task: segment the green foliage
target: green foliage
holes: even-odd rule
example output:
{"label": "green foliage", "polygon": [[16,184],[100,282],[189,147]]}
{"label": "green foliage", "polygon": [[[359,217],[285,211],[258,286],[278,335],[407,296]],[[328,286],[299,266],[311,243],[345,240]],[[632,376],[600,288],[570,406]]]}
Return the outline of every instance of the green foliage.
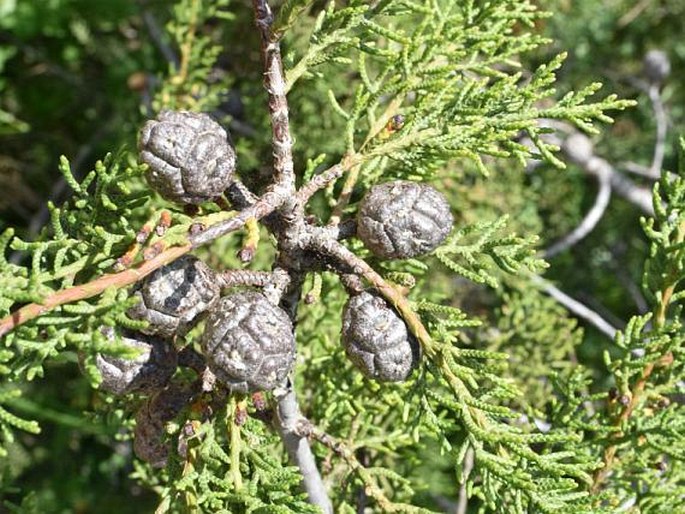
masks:
{"label": "green foliage", "polygon": [[[512,234],[502,237],[497,237],[497,233],[506,226],[507,218],[503,217],[493,223],[485,222],[464,227],[455,232],[435,253],[436,257],[452,271],[476,283],[497,287],[498,283],[496,278],[489,272],[493,262],[501,270],[507,273],[516,274],[522,270],[539,271],[545,267],[544,262],[535,258],[534,246],[538,240],[535,236],[525,239]],[[460,259],[464,264],[459,264]]]}
{"label": "green foliage", "polygon": [[162,88],[158,91],[152,106],[156,113],[163,109],[178,110],[210,111],[217,106],[224,89],[231,84],[211,82],[209,76],[223,47],[209,37],[197,33],[209,20],[216,19],[230,22],[234,17],[224,9],[228,6],[228,0],[213,1],[201,0],[186,0],[174,5],[174,15],[166,28],[171,37],[175,47],[179,50],[178,63],[170,63],[170,73]]}
{"label": "green foliage", "polygon": [[[304,494],[298,491],[300,476],[296,468],[284,466],[275,449],[279,438],[267,431],[262,422],[250,418],[245,425],[237,425],[233,417],[234,413],[229,407],[217,423],[188,422],[186,430],[193,434],[186,437],[186,458],[169,466],[167,472],[160,478],[154,470],[140,466],[136,473],[139,479],[156,485],[161,489],[159,509],[165,512],[180,512],[195,511],[225,513],[241,512],[258,513],[285,513],[298,512],[315,514],[318,510],[308,503]],[[229,446],[231,454],[226,453]]]}
{"label": "green foliage", "polygon": [[[610,487],[618,497],[635,469],[649,488],[653,483],[656,490],[682,490],[682,437],[678,430],[685,422],[685,411],[677,401],[670,402],[674,395],[681,394],[685,340],[680,320],[682,295],[680,284],[685,276],[684,262],[685,218],[682,208],[685,197],[685,140],[681,139],[681,168],[677,177],[666,173],[656,186],[654,196],[655,218],[643,221],[643,228],[650,242],[650,256],[645,265],[643,286],[653,310],[649,314],[632,318],[625,329],[617,338],[616,342],[621,351],[620,358],[606,357],[607,366],[613,376],[619,395],[628,395],[630,404],[614,414],[610,404],[607,419],[623,420],[625,409],[640,410],[642,415],[634,415],[620,425],[625,438],[633,442],[644,438],[647,448],[644,452],[628,452],[624,442],[613,441],[621,458],[617,472],[610,478]],[[672,499],[657,493],[655,497],[645,498],[637,497],[638,506],[644,503],[646,512],[663,512],[673,505]],[[663,473],[642,471],[645,464],[659,467],[658,462],[664,462],[667,468]]]}
{"label": "green foliage", "polygon": [[494,350],[506,353],[509,357],[510,364],[507,370],[509,378],[514,381],[524,393],[514,400],[521,405],[521,409],[532,409],[535,416],[542,416],[546,405],[553,391],[553,385],[549,373],[564,374],[572,369],[577,358],[575,352],[582,340],[582,331],[575,320],[569,318],[565,310],[553,300],[539,292],[528,289],[519,284],[506,293],[502,299],[502,305],[497,315],[497,326],[482,335],[482,344]]}
{"label": "green foliage", "polygon": [[[446,0],[319,3],[287,0],[275,14],[275,33],[282,36],[298,182],[305,183],[325,165],[356,155],[360,162],[343,179],[352,196],[342,216],[353,217],[361,194],[373,184],[395,178],[428,181],[444,192],[457,212],[458,225],[445,243],[426,258],[382,263],[367,259],[386,280],[406,290],[415,318],[404,318],[412,331],[424,326],[421,368],[404,384],[381,384],[368,380],[352,366],[339,342],[341,312],[347,296],[337,277],[328,272],[307,275],[304,290],[311,294],[298,312],[298,363],[294,380],[305,416],[336,444],[311,439],[338,512],[352,513],[364,502],[375,512],[435,512],[463,486],[471,512],[601,513],[633,500],[643,512],[676,512],[683,493],[682,410],[683,343],[680,311],[685,245],[685,172],[665,175],[655,193],[655,218],[642,223],[651,248],[642,281],[653,312],[633,318],[601,360],[583,359],[583,332],[554,301],[543,296],[526,278],[548,266],[536,254],[539,237],[533,233],[548,223],[556,236],[579,218],[580,200],[566,206],[571,222],[560,215],[544,218],[567,193],[558,176],[548,198],[538,176],[510,168],[536,158],[563,169],[555,148],[540,137],[549,131],[542,119],[566,120],[587,133],[596,133],[595,121],[612,122],[606,112],[633,104],[610,95],[591,102],[600,85],[581,85],[559,96],[554,86],[566,55],[562,50],[531,69],[524,60],[549,40],[533,29],[549,17],[526,1],[456,2]],[[63,157],[58,166],[72,197],[60,207],[50,204],[48,225],[34,237],[17,236],[8,228],[0,235],[0,318],[73,286],[84,286],[121,268],[124,255],[138,265],[146,248],[184,243],[192,223],[211,223],[231,215],[210,202],[191,217],[147,192],[133,153],[123,149],[102,159],[82,178]],[[163,437],[173,450],[168,465],[161,471],[122,455],[110,468],[124,474],[156,494],[157,512],[317,512],[299,488],[300,478],[266,419],[274,402],[267,396],[267,411],[240,397],[214,399],[202,394],[167,426]],[[268,116],[265,107],[257,40],[249,10],[223,0],[180,0],[158,44],[177,57],[165,63],[148,50],[126,60],[111,82],[141,67],[162,77],[160,86],[148,93],[151,109],[214,111],[234,127],[242,177],[258,191],[268,178],[262,170],[270,163]],[[110,287],[95,296],[55,308],[7,333],[0,348],[0,452],[31,452],[41,404],[25,404],[26,391],[39,392],[53,365],[58,373],[76,375],[77,352],[86,375],[97,385],[92,356],[104,350],[123,356],[124,348],[108,344],[100,328],[140,329],[125,313],[131,304],[125,287]],[[64,0],[40,6],[21,5],[0,23],[18,36],[55,32],[76,75],[87,65],[85,50],[111,19],[127,19],[134,2],[111,2],[101,14],[81,2]],[[126,448],[138,395],[116,400],[89,392],[73,410],[95,410],[97,415],[79,429],[107,440],[118,430]],[[240,237],[229,236],[196,251],[216,269],[239,268]],[[28,480],[14,475],[20,492],[3,483],[15,511],[41,512],[56,486],[27,496]],[[138,102],[129,98],[111,106],[125,122],[109,150],[135,140]],[[333,213],[341,186],[331,186],[308,206],[324,221]],[[269,270],[275,252],[264,236],[249,269]],[[47,426],[79,428],[79,414],[54,413],[39,419]],[[5,118],[0,109],[0,132],[28,129],[18,108]],[[140,242],[140,229],[156,226],[166,208],[173,226]],[[227,90],[242,92],[241,109],[226,112]],[[110,41],[97,55],[109,63],[122,50]],[[175,345],[195,348],[201,326]],[[0,81],[0,94],[22,95],[10,81]],[[16,50],[2,46],[0,71]],[[368,255],[358,241],[347,246],[358,255]],[[54,12],[59,14],[42,27],[34,21]],[[77,7],[85,10],[73,21],[66,14]],[[175,379],[188,382],[190,372],[179,371]],[[524,134],[533,142],[533,149],[519,142]],[[67,511],[75,505],[59,499]]]}
{"label": "green foliage", "polygon": [[[129,222],[139,210],[145,209],[149,193],[140,189],[139,169],[135,164],[132,168],[126,164],[127,154],[121,154],[117,160],[111,156],[96,164],[95,168],[80,184],[74,179],[66,157],[61,160],[60,170],[74,191],[72,200],[60,208],[50,206],[50,224],[36,241],[27,242],[14,236],[10,228],[3,235],[3,249],[8,245],[14,250],[28,254],[30,264],[25,267],[4,260],[1,272],[0,303],[5,316],[14,310],[15,305],[30,302],[42,302],[46,296],[74,285],[75,281],[86,282],[111,270],[117,259],[135,239],[136,229]],[[32,379],[43,374],[43,360],[54,357],[69,345],[81,346],[102,345],[102,339],[93,336],[101,325],[130,324],[122,314],[131,304],[125,291],[112,288],[92,301],[85,300],[67,305],[12,332],[4,338],[5,349],[13,354],[12,364],[5,372],[13,379]]]}
{"label": "green foliage", "polygon": [[556,402],[553,418],[559,423],[572,424],[583,433],[583,441],[576,449],[590,455],[601,455],[610,472],[598,471],[594,478],[595,487],[603,486],[605,505],[633,504],[642,512],[667,512],[677,507],[671,494],[682,495],[682,437],[679,431],[685,419],[685,413],[678,398],[682,393],[682,359],[684,339],[680,321],[681,299],[679,283],[683,278],[683,194],[685,186],[682,166],[678,176],[666,172],[655,188],[655,218],[643,221],[643,228],[651,243],[650,256],[644,267],[643,282],[652,310],[648,314],[634,316],[616,338],[616,348],[605,352],[605,363],[610,376],[611,387],[594,385],[587,378],[587,371],[579,367],[571,374],[557,381],[560,396]]}
{"label": "green foliage", "polygon": [[6,389],[0,393],[0,429],[2,445],[0,448],[0,457],[7,457],[7,450],[4,448],[14,442],[13,430],[16,429],[35,434],[39,433],[40,429],[36,421],[27,421],[13,414],[2,406],[11,399],[19,397],[22,392],[18,389]]}

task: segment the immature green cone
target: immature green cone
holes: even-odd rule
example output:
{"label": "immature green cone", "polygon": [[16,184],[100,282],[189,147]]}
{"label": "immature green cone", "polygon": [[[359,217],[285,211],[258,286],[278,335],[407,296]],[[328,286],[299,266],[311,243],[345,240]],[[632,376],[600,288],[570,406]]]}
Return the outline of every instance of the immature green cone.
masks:
{"label": "immature green cone", "polygon": [[223,297],[207,319],[202,341],[202,351],[207,360],[208,367],[224,385],[232,391],[247,392],[272,390],[283,382],[292,369],[295,359],[295,343],[292,324],[286,312],[268,301],[263,294],[253,291],[242,291]]}
{"label": "immature green cone", "polygon": [[[104,354],[97,354],[95,362],[102,378],[99,388],[117,395],[127,394],[133,392],[149,392],[163,388],[177,369],[177,355],[175,350],[169,342],[156,337],[145,336],[141,334],[130,335],[122,338],[123,344],[141,352],[136,358],[130,359]],[[113,340],[113,333],[106,335]]]}
{"label": "immature green cone", "polygon": [[376,256],[387,259],[400,259],[419,256],[431,251],[441,244],[450,232],[454,221],[446,198],[434,188],[425,184],[399,180],[374,186],[363,198],[357,218],[357,235]]}
{"label": "immature green cone", "polygon": [[396,382],[406,380],[417,365],[420,357],[420,348],[418,342],[409,334],[405,323],[391,306],[380,296],[366,292],[351,296],[344,308],[342,330],[342,342],[348,357],[363,374],[371,379]]}
{"label": "immature green cone", "polygon": [[220,289],[213,271],[200,260],[190,255],[185,255],[168,265],[158,269],[136,286],[132,294],[138,298],[139,302],[127,312],[131,318],[149,321],[149,326],[141,330],[146,333],[169,337],[176,335],[183,336],[198,322],[202,314],[209,309],[218,301]]}
{"label": "immature green cone", "polygon": [[236,163],[236,154],[225,130],[207,114],[182,111],[162,111],[155,120],[149,120],[143,127],[140,133],[138,145],[141,161],[149,165],[146,175],[148,183],[165,198],[171,201],[184,204],[198,204],[220,196],[231,183]]}

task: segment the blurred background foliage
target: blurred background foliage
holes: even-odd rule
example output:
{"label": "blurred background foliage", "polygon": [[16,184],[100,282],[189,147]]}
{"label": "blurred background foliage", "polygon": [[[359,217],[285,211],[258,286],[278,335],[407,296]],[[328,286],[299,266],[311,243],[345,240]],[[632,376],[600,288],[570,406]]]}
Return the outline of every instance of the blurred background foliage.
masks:
{"label": "blurred background foliage", "polygon": [[[13,225],[24,239],[36,234],[47,219],[46,201],[63,202],[68,191],[56,170],[60,154],[68,156],[77,175],[83,175],[106,152],[135,144],[134,137],[142,119],[151,109],[160,77],[172,68],[180,53],[163,30],[173,14],[167,0],[0,0],[0,230]],[[565,50],[570,55],[559,73],[558,95],[599,80],[608,90],[638,101],[638,107],[617,114],[617,122],[593,138],[596,153],[616,165],[628,161],[649,166],[654,148],[655,120],[648,98],[636,84],[642,80],[642,59],[649,49],[665,50],[672,63],[672,72],[662,89],[669,121],[665,168],[675,168],[676,135],[685,133],[685,40],[682,36],[685,0],[550,0],[539,5],[555,15],[537,22],[538,32],[554,41],[522,59],[527,70]],[[43,428],[41,435],[23,435],[0,465],[0,498],[22,504],[21,512],[150,512],[155,497],[128,478],[133,469],[130,446],[118,432],[119,418],[129,414],[115,408],[105,416],[89,418],[82,414],[105,400],[82,379],[74,360],[65,357],[66,362],[52,362],[41,385],[13,405],[18,414],[37,419]],[[610,346],[606,337],[575,319],[542,293],[533,294],[521,284],[509,280],[496,296],[472,284],[450,283],[459,293],[452,301],[470,313],[488,319],[490,329],[473,336],[473,347],[510,352],[513,359],[508,371],[526,393],[524,405],[516,405],[534,416],[548,403],[552,385],[540,379],[552,369],[563,374],[578,360],[601,373],[603,351]],[[541,250],[574,228],[594,201],[597,181],[571,163],[564,172],[542,164],[533,171],[492,162],[489,180],[470,174],[454,185],[458,223],[492,220],[508,213],[512,230],[522,234],[539,234]],[[638,222],[641,211],[615,194],[601,222],[585,240],[552,259],[546,276],[571,295],[589,305],[618,327],[640,310],[639,278],[648,247]],[[247,181],[261,174],[258,157],[269,144],[268,116],[263,104],[259,47],[247,1],[232,1],[232,22],[209,22],[199,28],[223,49],[210,76],[231,86],[223,95],[211,101],[215,116],[229,124],[241,158],[241,173]],[[339,98],[347,91],[343,80],[328,84],[321,81],[295,88],[290,96],[294,137],[308,143],[296,146],[296,165],[301,169],[320,153],[341,154],[343,150],[342,119],[334,114],[326,95],[329,86]],[[433,486],[425,494],[425,504],[435,508],[454,496],[450,465],[436,462],[428,469],[405,470]],[[284,45],[284,58],[303,41],[307,27],[296,27]],[[633,177],[636,182],[649,185],[648,179]]]}

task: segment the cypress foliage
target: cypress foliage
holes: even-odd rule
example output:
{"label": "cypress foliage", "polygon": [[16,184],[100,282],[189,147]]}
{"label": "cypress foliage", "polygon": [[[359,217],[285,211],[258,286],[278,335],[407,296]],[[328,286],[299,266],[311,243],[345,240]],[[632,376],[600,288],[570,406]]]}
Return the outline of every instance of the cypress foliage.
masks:
{"label": "cypress foliage", "polygon": [[[41,414],[45,379],[55,369],[68,375],[80,365],[85,378],[72,378],[96,388],[101,378],[94,358],[99,352],[133,359],[138,355],[121,342],[123,331],[143,329],[145,322],[128,318],[130,287],[148,273],[190,251],[244,286],[258,284],[274,268],[285,268],[302,293],[299,304],[280,302],[296,311],[298,356],[292,379],[302,413],[290,429],[277,419],[284,400],[282,391],[247,396],[208,386],[200,366],[179,367],[173,381],[196,390],[191,400],[165,426],[160,440],[169,447],[169,457],[161,470],[134,458],[111,468],[128,470],[136,483],[154,493],[157,512],[322,512],[301,487],[303,470],[288,458],[287,435],[309,441],[335,512],[440,512],[442,501],[468,497],[469,512],[601,513],[635,504],[638,513],[677,512],[683,502],[683,342],[680,304],[685,296],[679,285],[685,273],[685,159],[679,173],[664,172],[654,191],[654,216],[641,222],[650,246],[642,283],[651,312],[633,317],[601,359],[577,362],[584,332],[565,310],[541,292],[539,275],[549,266],[539,254],[540,213],[529,205],[539,199],[526,185],[523,169],[530,160],[544,161],[564,173],[565,164],[548,137],[550,120],[562,120],[589,134],[634,102],[600,95],[596,82],[558,96],[555,77],[566,56],[562,53],[531,70],[522,59],[549,41],[533,32],[534,24],[549,16],[527,1],[396,0],[331,2],[288,0],[277,5],[267,41],[281,46],[293,144],[294,178],[310,231],[295,243],[314,251],[319,259],[295,270],[282,262],[295,238],[279,228],[287,197],[267,212],[251,211],[231,194],[188,211],[173,205],[148,188],[135,148],[136,126],[163,109],[210,112],[233,133],[241,181],[259,198],[280,194],[279,144],[272,146],[271,120],[263,79],[274,101],[276,87],[261,61],[259,31],[249,6],[225,0],[179,0],[158,43],[173,54],[142,114],[130,114],[120,141],[81,179],[64,156],[57,166],[72,195],[60,206],[49,204],[49,221],[36,237],[27,238],[6,227],[0,236],[0,453],[9,462],[25,461],[44,422],[80,424],[65,414]],[[448,197],[456,223],[447,239],[429,255],[397,261],[379,260],[353,236],[330,243],[321,228],[342,233],[354,221],[362,196],[372,185],[398,179],[429,183]],[[384,295],[421,346],[420,365],[405,383],[379,383],[365,378],[346,357],[340,338],[343,305],[359,283]],[[80,429],[111,445],[131,445],[135,413],[147,398],[136,393],[119,398],[85,392],[88,413]],[[44,512],[46,497],[13,488],[18,474],[1,464],[7,507],[18,512]],[[199,353],[202,324],[172,343],[181,354]],[[118,335],[114,345],[101,328],[113,327]],[[233,232],[220,236],[212,230],[230,226]],[[0,121],[13,131],[19,120]]]}

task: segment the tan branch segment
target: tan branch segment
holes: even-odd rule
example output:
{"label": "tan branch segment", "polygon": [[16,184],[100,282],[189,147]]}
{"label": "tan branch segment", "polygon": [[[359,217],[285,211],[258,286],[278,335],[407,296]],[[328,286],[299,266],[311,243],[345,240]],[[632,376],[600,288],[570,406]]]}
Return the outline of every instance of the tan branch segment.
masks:
{"label": "tan branch segment", "polygon": [[122,288],[130,285],[150,274],[156,269],[169,263],[193,249],[190,244],[170,248],[162,252],[155,257],[145,262],[138,267],[129,269],[118,273],[104,275],[88,283],[71,287],[51,294],[42,303],[31,303],[19,309],[0,321],[0,338],[18,326],[28,321],[44,314],[58,306],[93,297],[102,293],[110,287]]}

